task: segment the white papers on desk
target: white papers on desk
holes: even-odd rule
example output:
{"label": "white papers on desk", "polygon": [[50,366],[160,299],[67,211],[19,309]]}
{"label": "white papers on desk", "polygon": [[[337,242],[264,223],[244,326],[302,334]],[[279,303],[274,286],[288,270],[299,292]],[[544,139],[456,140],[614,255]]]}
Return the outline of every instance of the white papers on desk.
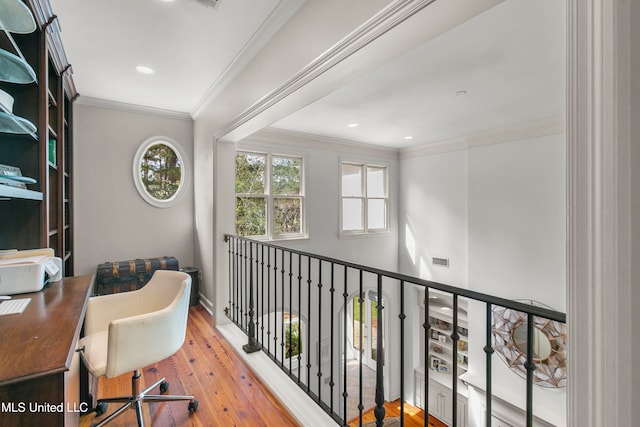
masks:
{"label": "white papers on desk", "polygon": [[31,300],[31,298],[26,298],[22,299],[17,299],[7,300],[0,302],[0,315],[21,314],[25,309],[28,304]]}

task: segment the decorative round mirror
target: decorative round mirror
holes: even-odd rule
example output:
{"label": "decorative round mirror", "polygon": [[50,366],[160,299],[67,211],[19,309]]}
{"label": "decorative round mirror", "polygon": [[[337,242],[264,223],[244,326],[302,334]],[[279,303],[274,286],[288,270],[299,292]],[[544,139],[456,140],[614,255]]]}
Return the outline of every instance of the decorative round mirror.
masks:
{"label": "decorative round mirror", "polygon": [[153,206],[163,208],[172,206],[178,202],[184,193],[189,178],[186,155],[178,143],[166,137],[153,137],[143,142],[138,149],[134,157],[133,166],[133,179],[138,192],[145,201]]}
{"label": "decorative round mirror", "polygon": [[[544,387],[557,388],[566,387],[566,328],[565,324],[534,316],[533,335],[533,360],[536,365],[534,373],[534,384]],[[492,330],[492,346],[506,364],[521,377],[526,378],[527,373],[525,367],[527,355],[527,317],[525,313],[502,307],[494,306],[492,310],[493,317]],[[540,306],[543,304],[535,303]]]}
{"label": "decorative round mirror", "polygon": [[[533,360],[539,362],[545,360],[551,355],[551,344],[548,338],[541,330],[534,328],[533,331]],[[525,357],[527,353],[527,327],[526,323],[514,327],[512,331],[512,340],[514,345]]]}

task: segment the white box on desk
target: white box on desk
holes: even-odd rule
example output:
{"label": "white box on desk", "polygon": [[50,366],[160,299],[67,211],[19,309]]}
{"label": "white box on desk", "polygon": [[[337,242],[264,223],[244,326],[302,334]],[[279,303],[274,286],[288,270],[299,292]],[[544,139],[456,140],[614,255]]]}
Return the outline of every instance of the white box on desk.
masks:
{"label": "white box on desk", "polygon": [[52,281],[60,280],[61,276],[61,269],[62,259],[53,257],[53,251],[49,249],[42,250],[20,251],[2,256],[0,256],[0,295],[9,295],[41,291],[45,283],[45,272],[49,273]]}

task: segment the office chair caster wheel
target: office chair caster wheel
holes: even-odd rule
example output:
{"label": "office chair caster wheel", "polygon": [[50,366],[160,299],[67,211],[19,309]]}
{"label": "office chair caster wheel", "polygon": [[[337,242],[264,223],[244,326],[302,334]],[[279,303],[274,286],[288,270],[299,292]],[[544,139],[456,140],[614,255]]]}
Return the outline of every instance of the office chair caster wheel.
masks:
{"label": "office chair caster wheel", "polygon": [[163,381],[160,385],[159,387],[160,393],[166,393],[169,388],[169,382],[167,381]]}
{"label": "office chair caster wheel", "polygon": [[189,413],[195,413],[198,407],[198,402],[199,401],[195,400],[191,402],[190,401],[188,407]]}
{"label": "office chair caster wheel", "polygon": [[99,416],[105,413],[107,409],[109,403],[103,402],[96,404],[95,410],[96,416]]}

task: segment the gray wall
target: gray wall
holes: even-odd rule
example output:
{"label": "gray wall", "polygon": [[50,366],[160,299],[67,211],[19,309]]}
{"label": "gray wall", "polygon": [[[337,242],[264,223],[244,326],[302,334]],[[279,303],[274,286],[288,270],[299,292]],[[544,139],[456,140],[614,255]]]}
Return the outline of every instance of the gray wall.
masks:
{"label": "gray wall", "polygon": [[[632,232],[631,240],[632,244],[631,251],[631,282],[635,284],[631,297],[631,306],[635,308],[629,331],[640,331],[640,312],[637,308],[640,304],[640,255],[640,193],[637,189],[640,184],[640,139],[640,123],[637,119],[640,115],[640,55],[637,54],[640,49],[640,2],[631,2],[631,41],[632,51],[636,54],[631,56],[631,103],[630,114],[632,118],[631,137],[631,151],[630,164],[632,168],[631,177],[631,188],[635,188],[631,195],[631,210]],[[631,403],[640,401],[640,369],[636,368],[632,370],[633,377],[632,381],[633,389],[630,398]],[[636,361],[640,359],[640,340],[633,341],[631,360]],[[636,406],[632,413],[632,419],[635,420],[635,425],[640,425],[640,409]]]}
{"label": "gray wall", "polygon": [[75,275],[95,274],[97,264],[107,261],[116,261],[164,256],[176,256],[182,266],[192,266],[194,261],[194,237],[193,185],[189,186],[185,195],[177,205],[167,208],[156,208],[145,202],[136,191],[132,176],[133,158],[140,144],[148,138],[160,135],[168,137],[179,143],[187,154],[189,164],[193,166],[193,123],[190,119],[177,116],[154,114],[83,104],[81,99],[74,107],[74,220],[75,224],[74,239]]}

